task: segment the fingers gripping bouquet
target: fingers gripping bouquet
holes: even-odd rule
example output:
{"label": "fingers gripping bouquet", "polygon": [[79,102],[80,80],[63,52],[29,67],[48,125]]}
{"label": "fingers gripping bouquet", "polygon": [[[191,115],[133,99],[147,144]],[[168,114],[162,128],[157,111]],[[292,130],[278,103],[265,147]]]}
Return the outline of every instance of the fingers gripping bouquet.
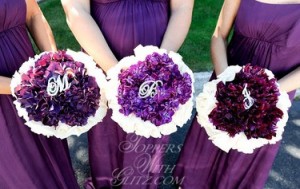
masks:
{"label": "fingers gripping bouquet", "polygon": [[291,105],[289,98],[286,92],[280,91],[279,86],[271,71],[255,66],[248,65],[242,67],[238,66],[230,66],[216,79],[205,84],[203,91],[196,99],[198,116],[197,119],[201,126],[205,128],[210,140],[223,151],[227,152],[232,148],[244,153],[253,153],[253,150],[267,144],[274,144],[282,138],[282,134],[288,118],[288,109]]}
{"label": "fingers gripping bouquet", "polygon": [[123,58],[114,68],[108,72],[109,86],[107,90],[107,95],[109,106],[113,111],[112,119],[116,121],[121,126],[125,132],[130,133],[134,132],[138,135],[146,137],[154,137],[156,138],[173,133],[177,130],[177,126],[182,127],[191,116],[193,105],[192,101],[193,87],[193,73],[184,63],[180,55],[173,52],[167,53],[167,51],[153,46],[138,46],[134,51],[136,55]]}
{"label": "fingers gripping bouquet", "polygon": [[48,136],[54,136],[62,139],[72,135],[79,135],[88,130],[102,120],[106,113],[107,107],[103,89],[106,84],[106,80],[102,71],[98,68],[92,58],[81,52],[75,52],[68,50],[69,51],[45,52],[30,59],[21,66],[19,70],[14,75],[11,84],[12,95],[17,99],[13,102],[16,106],[19,116],[24,118],[26,122],[25,124],[30,127],[32,131],[38,134],[42,134]]}

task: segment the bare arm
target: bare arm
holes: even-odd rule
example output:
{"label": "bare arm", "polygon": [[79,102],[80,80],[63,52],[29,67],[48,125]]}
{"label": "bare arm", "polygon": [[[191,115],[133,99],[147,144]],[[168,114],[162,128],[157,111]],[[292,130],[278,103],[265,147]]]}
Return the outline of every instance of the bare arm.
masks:
{"label": "bare arm", "polygon": [[278,81],[280,85],[280,88],[284,91],[289,92],[294,90],[298,88],[300,88],[300,81],[299,83],[300,75],[300,67],[299,67]]}
{"label": "bare arm", "polygon": [[61,0],[63,6],[67,17],[67,22],[69,26],[75,37],[81,46],[86,50],[88,54],[92,56],[99,66],[106,72],[118,62],[114,55],[110,49],[101,31],[94,20],[90,14],[90,0]]}
{"label": "bare arm", "polygon": [[27,27],[37,46],[40,50],[41,51],[56,51],[56,46],[52,32],[50,27],[39,7],[35,0],[26,0],[27,8],[26,23]]}
{"label": "bare arm", "polygon": [[11,94],[10,90],[10,86],[11,78],[7,78],[7,77],[0,76],[0,94]]}
{"label": "bare arm", "polygon": [[227,39],[231,29],[237,13],[240,4],[240,0],[224,0],[224,4],[223,5],[217,22],[216,27],[211,40],[211,54],[212,60],[216,74],[217,75],[218,75],[224,71],[227,67],[228,66],[226,50],[227,48]]}
{"label": "bare arm", "polygon": [[[56,46],[54,40],[51,29],[50,28],[41,11],[35,0],[26,0],[27,9],[26,13],[26,24],[29,31],[34,40],[41,51],[54,51],[56,50]],[[11,78],[0,76],[0,94],[11,94],[10,90],[10,86]]]}
{"label": "bare arm", "polygon": [[[240,2],[240,0],[224,0],[224,3],[217,22],[216,27],[211,40],[211,53],[212,59],[217,76],[218,75],[224,71],[228,65],[227,60],[226,50],[227,46],[227,39],[231,29],[238,9]],[[179,189],[184,189],[186,188],[179,187]]]}
{"label": "bare arm", "polygon": [[191,24],[193,7],[194,3],[194,0],[171,0],[171,15],[168,26],[161,45],[161,48],[176,52],[181,46],[184,41],[189,30],[190,24]]}

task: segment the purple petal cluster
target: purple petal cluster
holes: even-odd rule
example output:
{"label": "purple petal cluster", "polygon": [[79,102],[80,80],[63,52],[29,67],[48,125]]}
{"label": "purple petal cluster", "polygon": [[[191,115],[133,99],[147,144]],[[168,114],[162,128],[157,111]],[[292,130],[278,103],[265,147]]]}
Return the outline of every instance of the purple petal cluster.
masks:
{"label": "purple petal cluster", "polygon": [[[225,131],[232,137],[241,132],[244,132],[248,139],[253,138],[261,138],[270,139],[276,136],[276,124],[283,117],[283,112],[275,106],[278,100],[278,96],[280,95],[279,90],[276,84],[276,79],[268,79],[268,76],[263,69],[257,66],[250,66],[248,63],[238,74],[237,72],[235,79],[231,82],[226,82],[226,84],[220,81],[217,85],[217,91],[215,96],[218,102],[216,107],[209,115],[210,121],[220,130]],[[244,106],[244,95],[242,94],[245,84],[247,84],[247,88],[250,92],[255,101],[252,107],[247,110]]]}
{"label": "purple petal cluster", "polygon": [[[188,73],[181,74],[178,68],[178,65],[174,63],[172,59],[166,54],[161,55],[157,53],[149,54],[144,61],[140,61],[126,69],[121,71],[119,75],[120,84],[118,88],[118,102],[121,107],[120,112],[126,116],[132,113],[139,117],[145,121],[149,121],[157,126],[167,123],[172,122],[172,117],[180,105],[185,103],[192,97],[192,79]],[[139,98],[139,87],[146,81],[156,81],[158,80],[162,81],[163,85],[158,85],[157,90],[157,94],[153,97]]]}
{"label": "purple petal cluster", "polygon": [[[22,83],[15,88],[15,92],[17,99],[21,104],[21,107],[27,110],[30,120],[39,121],[48,126],[58,126],[59,121],[71,126],[83,126],[86,124],[89,117],[94,115],[99,106],[100,96],[100,89],[97,84],[95,78],[87,75],[85,67],[83,63],[75,61],[71,56],[67,55],[65,51],[59,51],[55,53],[47,53],[41,56],[40,59],[35,62],[35,66],[30,69],[27,73],[22,75]],[[47,87],[49,78],[63,76],[68,73],[68,82],[71,83],[71,87],[65,91],[60,92],[55,96],[49,96],[47,92]]]}

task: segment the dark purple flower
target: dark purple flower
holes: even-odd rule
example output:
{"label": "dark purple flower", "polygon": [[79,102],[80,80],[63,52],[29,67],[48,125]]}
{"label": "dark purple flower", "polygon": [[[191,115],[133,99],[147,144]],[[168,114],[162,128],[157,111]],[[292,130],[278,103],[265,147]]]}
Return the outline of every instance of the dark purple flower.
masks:
{"label": "dark purple flower", "polygon": [[[71,126],[83,126],[86,124],[89,117],[95,115],[96,111],[99,107],[100,95],[100,89],[97,84],[95,78],[87,75],[83,63],[74,61],[71,56],[67,55],[65,51],[59,51],[55,53],[47,53],[41,56],[40,59],[35,62],[35,66],[30,69],[27,73],[22,75],[22,83],[15,88],[15,92],[17,99],[21,104],[21,107],[26,108],[30,120],[39,121],[48,126],[58,126],[59,121]],[[52,77],[61,77],[67,74],[68,82],[71,83],[71,87],[65,91],[59,92],[54,96],[49,96],[47,90],[48,80]]]}
{"label": "dark purple flower", "polygon": [[[234,80],[225,84],[222,82],[218,82],[217,87],[216,98],[218,102],[217,105],[209,115],[210,121],[220,130],[225,131],[232,137],[241,132],[244,132],[248,139],[253,138],[261,138],[270,139],[276,136],[276,129],[277,122],[283,117],[283,113],[280,109],[276,107],[277,101],[278,103],[279,90],[276,84],[276,79],[269,80],[268,77],[263,68],[256,66],[250,66],[248,63],[236,76]],[[252,107],[246,109],[244,105],[244,99],[243,90],[247,83],[247,88],[251,95],[250,95],[255,101]]]}
{"label": "dark purple flower", "polygon": [[[118,102],[121,107],[119,111],[126,116],[133,113],[138,117],[145,121],[149,121],[157,126],[168,123],[172,121],[172,116],[174,115],[180,104],[184,104],[191,98],[192,92],[192,79],[188,73],[181,74],[177,66],[170,57],[166,54],[161,55],[157,53],[154,53],[147,56],[144,61],[140,61],[125,70],[122,70],[118,77],[120,81],[120,84],[118,88]],[[139,87],[146,81],[162,81],[156,86],[157,94],[152,97],[140,98],[139,95]]]}

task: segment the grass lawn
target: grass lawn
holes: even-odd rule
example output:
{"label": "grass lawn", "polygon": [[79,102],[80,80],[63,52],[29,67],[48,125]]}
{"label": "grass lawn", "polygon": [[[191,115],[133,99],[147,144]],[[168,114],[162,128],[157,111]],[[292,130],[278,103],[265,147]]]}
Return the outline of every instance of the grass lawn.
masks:
{"label": "grass lawn", "polygon": [[[211,70],[212,66],[210,60],[210,53],[209,48],[210,42],[210,38],[214,28],[219,11],[223,1],[219,0],[195,0],[195,5],[193,15],[193,19],[189,34],[185,42],[179,52],[183,57],[185,62],[189,65],[192,70],[196,72],[201,71],[206,71]],[[73,50],[81,50],[79,45],[70,31],[66,23],[64,13],[61,4],[59,0],[48,0],[40,3],[41,8],[53,31],[57,45],[59,49],[64,49],[69,48]]]}
{"label": "grass lawn", "polygon": [[221,7],[223,2],[222,0],[195,0],[195,4],[194,7],[192,24],[187,38],[185,42],[180,50],[181,55],[184,57],[186,63],[195,71],[207,71],[212,69],[212,65],[210,59],[210,39],[214,29],[218,16]]}

